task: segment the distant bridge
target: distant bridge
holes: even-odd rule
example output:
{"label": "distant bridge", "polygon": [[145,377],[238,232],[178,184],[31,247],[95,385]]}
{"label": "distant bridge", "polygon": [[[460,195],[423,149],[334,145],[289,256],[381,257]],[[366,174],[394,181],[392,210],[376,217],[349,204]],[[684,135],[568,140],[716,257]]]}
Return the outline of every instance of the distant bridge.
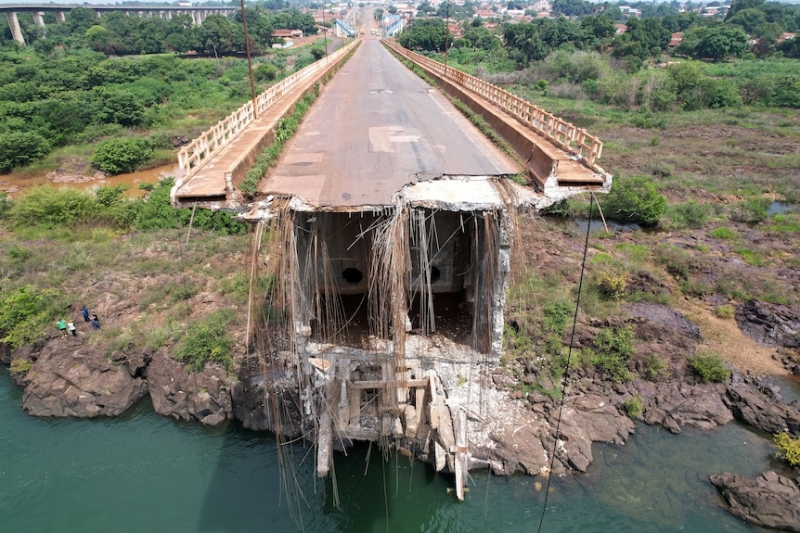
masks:
{"label": "distant bridge", "polygon": [[5,4],[0,6],[0,12],[5,12],[13,39],[24,46],[25,42],[19,23],[17,12],[31,12],[35,24],[41,27],[45,26],[43,14],[47,12],[55,13],[57,24],[65,21],[65,13],[76,7],[91,9],[97,13],[98,17],[103,13],[114,11],[123,12],[131,16],[148,17],[157,17],[169,19],[174,15],[190,15],[194,24],[200,25],[209,14],[220,14],[227,15],[235,12],[236,8],[228,6],[219,7],[162,5],[150,4],[136,6],[124,5],[54,4]]}

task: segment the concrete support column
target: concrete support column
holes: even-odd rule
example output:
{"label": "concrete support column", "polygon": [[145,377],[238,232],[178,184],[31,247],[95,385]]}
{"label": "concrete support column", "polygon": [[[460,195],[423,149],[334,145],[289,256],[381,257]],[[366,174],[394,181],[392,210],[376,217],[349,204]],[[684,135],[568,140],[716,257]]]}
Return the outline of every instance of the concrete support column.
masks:
{"label": "concrete support column", "polygon": [[56,12],[55,16],[57,24],[58,23],[64,23],[65,21],[65,13],[63,12]]}
{"label": "concrete support column", "polygon": [[36,25],[40,27],[45,27],[45,25],[43,17],[44,13],[42,12],[33,12],[32,14],[33,20]]}
{"label": "concrete support column", "polygon": [[100,11],[96,11],[95,13],[97,18],[101,18],[102,17],[102,13]]}
{"label": "concrete support column", "polygon": [[23,45],[25,44],[21,29],[16,12],[7,12],[7,16],[8,24],[11,30],[13,39],[20,44]]}

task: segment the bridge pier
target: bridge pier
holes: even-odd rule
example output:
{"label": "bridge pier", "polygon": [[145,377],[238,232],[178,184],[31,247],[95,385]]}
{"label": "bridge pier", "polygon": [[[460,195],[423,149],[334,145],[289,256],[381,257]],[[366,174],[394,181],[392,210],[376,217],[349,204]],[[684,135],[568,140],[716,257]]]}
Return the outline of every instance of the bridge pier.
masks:
{"label": "bridge pier", "polygon": [[25,42],[16,12],[8,12],[6,13],[9,26],[11,30],[12,36],[15,41],[22,45],[25,45]]}
{"label": "bridge pier", "polygon": [[55,16],[57,24],[58,23],[64,23],[65,21],[65,13],[60,11],[58,12],[56,12]]}
{"label": "bridge pier", "polygon": [[44,19],[43,17],[44,13],[42,12],[33,12],[32,15],[34,23],[38,26],[44,28],[45,26]]}

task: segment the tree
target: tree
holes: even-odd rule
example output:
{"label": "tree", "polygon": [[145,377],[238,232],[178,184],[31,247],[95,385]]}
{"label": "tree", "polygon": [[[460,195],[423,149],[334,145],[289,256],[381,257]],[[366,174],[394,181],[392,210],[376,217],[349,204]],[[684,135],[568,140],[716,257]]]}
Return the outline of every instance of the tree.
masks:
{"label": "tree", "polygon": [[26,132],[12,131],[10,132],[0,133],[0,172],[7,172],[41,158],[49,152],[50,148],[49,142],[41,135],[35,132]]}
{"label": "tree", "polygon": [[718,61],[730,57],[740,57],[742,53],[746,50],[747,38],[743,31],[740,29],[723,25],[707,28],[694,51],[694,56],[698,58],[708,58]]}
{"label": "tree", "polygon": [[150,161],[155,154],[149,142],[140,138],[122,138],[120,139],[109,139],[99,143],[92,157],[91,163],[104,172],[115,174],[134,171]]}

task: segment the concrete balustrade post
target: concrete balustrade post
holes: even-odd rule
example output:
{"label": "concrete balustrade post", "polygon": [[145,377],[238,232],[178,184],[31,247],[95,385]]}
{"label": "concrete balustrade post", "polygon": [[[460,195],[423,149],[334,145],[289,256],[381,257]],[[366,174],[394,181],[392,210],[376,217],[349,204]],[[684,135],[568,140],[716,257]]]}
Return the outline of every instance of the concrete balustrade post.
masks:
{"label": "concrete balustrade post", "polygon": [[25,43],[21,29],[16,12],[6,12],[7,16],[8,24],[11,30],[12,36],[15,41],[22,45],[26,44]]}

